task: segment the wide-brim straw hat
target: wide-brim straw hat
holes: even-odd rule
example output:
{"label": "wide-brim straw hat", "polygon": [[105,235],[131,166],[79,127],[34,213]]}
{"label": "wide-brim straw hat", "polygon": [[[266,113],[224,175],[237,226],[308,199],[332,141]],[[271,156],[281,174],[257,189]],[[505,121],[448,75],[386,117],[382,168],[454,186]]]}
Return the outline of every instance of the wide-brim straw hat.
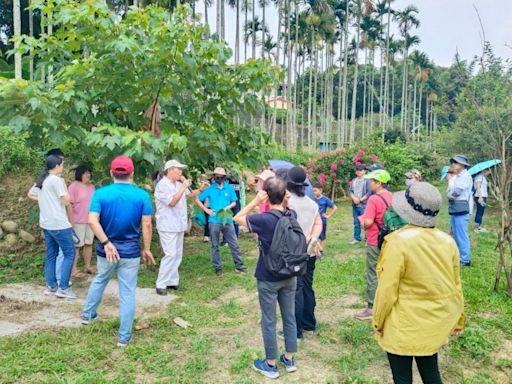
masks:
{"label": "wide-brim straw hat", "polygon": [[227,176],[227,174],[224,168],[220,167],[216,167],[212,173],[213,175],[226,176]]}
{"label": "wide-brim straw hat", "polygon": [[442,200],[441,194],[437,188],[430,184],[425,182],[416,182],[407,190],[394,193],[392,203],[392,207],[398,215],[410,224],[422,227],[435,227]]}

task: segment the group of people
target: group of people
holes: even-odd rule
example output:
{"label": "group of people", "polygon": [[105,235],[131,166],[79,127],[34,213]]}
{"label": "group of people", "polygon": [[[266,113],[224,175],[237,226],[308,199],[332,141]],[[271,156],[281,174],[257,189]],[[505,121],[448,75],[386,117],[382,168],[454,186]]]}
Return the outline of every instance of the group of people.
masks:
{"label": "group of people", "polygon": [[[436,353],[450,335],[462,332],[464,321],[464,309],[459,267],[469,265],[469,242],[466,238],[472,188],[467,177],[468,161],[463,155],[456,155],[451,160],[448,193],[453,238],[434,228],[442,200],[438,189],[422,181],[420,171],[411,170],[405,174],[406,190],[392,194],[387,188],[392,176],[380,166],[373,167],[368,174],[365,166],[357,165],[350,189],[354,221],[353,245],[363,241],[362,229],[366,234],[367,284],[367,308],[355,315],[360,320],[372,319],[376,339],[387,353],[395,383],[412,383],[412,359],[416,359],[423,381],[431,383],[441,383]],[[156,226],[163,252],[156,281],[156,294],[166,295],[168,290],[181,290],[179,268],[183,254],[184,235],[188,227],[187,198],[193,199],[207,216],[213,268],[217,276],[222,276],[223,267],[219,252],[221,234],[230,249],[236,272],[244,274],[248,271],[241,256],[235,225],[244,226],[258,237],[259,256],[255,273],[261,312],[261,326],[266,358],[254,361],[253,368],[270,378],[279,377],[278,363],[291,373],[297,369],[293,356],[297,351],[297,341],[317,329],[315,292],[313,288],[315,265],[325,246],[328,220],[338,209],[323,193],[322,184],[312,184],[313,198],[306,195],[308,183],[305,170],[300,166],[276,171],[264,170],[257,176],[256,197],[238,211],[236,191],[227,180],[227,170],[217,167],[212,173],[212,182],[204,181],[194,190],[182,173],[186,166],[175,159],[165,162],[162,178],[155,185]],[[149,193],[133,184],[134,164],[129,157],[119,156],[112,160],[110,171],[114,182],[95,191],[91,181],[91,168],[77,167],[75,182],[68,188],[62,178],[64,159],[62,151],[55,149],[46,155],[46,168],[29,192],[29,197],[38,201],[40,209],[40,225],[43,230],[46,244],[45,275],[47,287],[45,294],[72,299],[77,297],[70,287],[70,276],[78,273],[75,256],[82,249],[86,273],[93,273],[91,262],[92,239],[96,237],[97,270],[88,292],[80,321],[85,325],[98,318],[97,309],[101,302],[104,290],[114,272],[119,276],[120,324],[117,346],[124,347],[130,342],[135,311],[135,291],[140,260],[155,264],[151,249],[153,208]],[[273,273],[265,262],[265,256],[270,251],[278,223],[283,215],[291,215],[298,223],[303,234],[308,257],[303,272],[295,276],[280,276]],[[280,355],[277,343],[276,307],[278,303],[283,321],[284,353]],[[485,203],[487,184],[480,179],[475,194],[478,203]],[[389,217],[401,223],[382,239]],[[62,260],[59,274],[57,270],[59,253]]]}

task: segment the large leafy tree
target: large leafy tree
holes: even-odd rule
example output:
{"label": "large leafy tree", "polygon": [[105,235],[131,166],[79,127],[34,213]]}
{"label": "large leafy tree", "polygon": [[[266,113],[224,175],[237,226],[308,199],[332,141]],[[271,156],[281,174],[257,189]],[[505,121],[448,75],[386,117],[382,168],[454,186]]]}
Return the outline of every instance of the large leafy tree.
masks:
{"label": "large leafy tree", "polygon": [[[54,7],[53,22],[56,28],[52,37],[43,34],[40,39],[24,37],[20,48],[26,52],[32,47],[39,58],[39,65],[54,66],[53,83],[5,80],[0,85],[0,119],[18,132],[30,131],[34,141],[52,141],[78,148],[81,160],[106,163],[114,154],[125,153],[133,156],[146,171],[155,170],[167,156],[176,156],[202,170],[222,163],[232,168],[258,165],[267,144],[267,137],[259,129],[248,125],[247,111],[253,112],[261,106],[261,96],[271,89],[279,73],[264,60],[250,60],[247,64],[235,66],[227,64],[232,52],[222,41],[202,38],[208,33],[207,27],[194,25],[189,19],[184,8],[178,8],[170,19],[167,10],[153,6],[145,8],[131,8],[122,20],[116,18],[104,1],[77,2],[64,0],[48,1],[33,2],[46,13],[45,7]],[[150,125],[161,117],[158,129]],[[157,102],[162,112],[158,117],[158,108],[150,109]]]}

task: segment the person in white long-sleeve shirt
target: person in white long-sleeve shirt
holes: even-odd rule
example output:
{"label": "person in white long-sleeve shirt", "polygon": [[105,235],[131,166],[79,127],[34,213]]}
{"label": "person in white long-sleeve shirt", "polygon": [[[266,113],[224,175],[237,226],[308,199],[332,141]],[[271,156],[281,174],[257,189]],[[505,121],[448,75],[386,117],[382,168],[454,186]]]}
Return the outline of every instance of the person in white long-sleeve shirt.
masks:
{"label": "person in white long-sleeve shirt", "polygon": [[160,295],[167,295],[167,289],[179,290],[179,275],[178,271],[183,255],[183,248],[184,234],[187,229],[188,219],[186,197],[195,198],[208,184],[201,185],[201,188],[193,191],[189,190],[190,182],[182,176],[182,171],[187,166],[175,160],[170,160],[165,163],[164,172],[165,176],[157,183],[155,190],[156,216],[156,223],[159,236],[164,255],[160,263],[158,277],[156,283],[156,293]]}
{"label": "person in white long-sleeve shirt", "polygon": [[456,242],[459,249],[461,265],[467,267],[471,265],[470,243],[468,227],[469,217],[472,211],[472,194],[473,180],[467,169],[470,165],[465,155],[456,155],[450,159],[451,165],[450,169],[447,175],[448,183],[448,189],[447,193],[449,204],[449,212],[451,220],[451,228]]}

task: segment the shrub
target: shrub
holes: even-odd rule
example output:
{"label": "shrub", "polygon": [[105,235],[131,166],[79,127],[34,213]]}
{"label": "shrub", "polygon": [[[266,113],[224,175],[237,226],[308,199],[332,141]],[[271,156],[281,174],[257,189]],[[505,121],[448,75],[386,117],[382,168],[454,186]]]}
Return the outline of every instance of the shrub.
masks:
{"label": "shrub", "polygon": [[28,134],[16,135],[13,132],[9,127],[0,126],[0,160],[0,178],[9,173],[22,171],[34,166],[35,153],[27,146],[26,141]]}

